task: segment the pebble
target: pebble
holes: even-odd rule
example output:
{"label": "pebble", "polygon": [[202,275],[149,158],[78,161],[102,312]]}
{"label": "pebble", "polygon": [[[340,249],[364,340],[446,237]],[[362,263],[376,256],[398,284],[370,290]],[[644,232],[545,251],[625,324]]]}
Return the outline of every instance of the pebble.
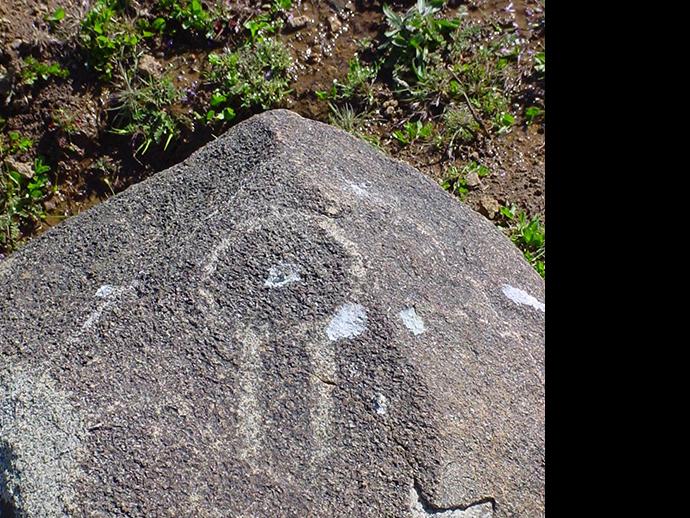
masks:
{"label": "pebble", "polygon": [[139,71],[150,76],[155,77],[160,76],[161,72],[161,65],[154,57],[150,55],[144,54],[139,59],[137,67]]}
{"label": "pebble", "polygon": [[337,17],[332,15],[328,17],[328,21],[330,29],[332,33],[337,33],[342,27],[342,23]]}
{"label": "pebble", "polygon": [[481,184],[481,183],[480,179],[477,173],[473,171],[473,172],[468,173],[465,178],[467,186],[474,189],[478,188]]}
{"label": "pebble", "polygon": [[293,16],[287,19],[287,28],[292,31],[296,31],[305,27],[311,22],[311,19],[306,16],[303,15],[299,16]]}
{"label": "pebble", "polygon": [[500,205],[497,200],[492,197],[488,196],[482,196],[479,201],[479,212],[488,218],[493,219],[498,214],[500,209]]}

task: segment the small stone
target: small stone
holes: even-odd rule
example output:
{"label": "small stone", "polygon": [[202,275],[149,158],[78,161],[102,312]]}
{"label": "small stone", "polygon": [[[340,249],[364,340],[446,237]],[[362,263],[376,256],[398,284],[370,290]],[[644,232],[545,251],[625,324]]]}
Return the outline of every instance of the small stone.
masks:
{"label": "small stone", "polygon": [[465,178],[467,186],[474,189],[474,188],[478,188],[481,184],[480,178],[476,172],[472,171],[473,172],[468,173]]}
{"label": "small stone", "polygon": [[140,59],[137,66],[139,71],[144,74],[153,77],[159,77],[161,74],[162,65],[151,55],[143,54]]}
{"label": "small stone", "polygon": [[287,28],[291,31],[295,31],[303,28],[307,26],[311,21],[307,16],[301,15],[303,16],[292,16],[288,18],[287,23]]}
{"label": "small stone", "polygon": [[332,33],[337,33],[342,27],[342,23],[337,17],[332,15],[328,17],[328,21],[330,29]]}
{"label": "small stone", "polygon": [[482,196],[479,201],[479,212],[485,216],[489,219],[493,219],[498,214],[500,209],[500,205],[497,200],[492,197],[488,196]]}
{"label": "small stone", "polygon": [[5,158],[6,165],[11,169],[16,171],[26,178],[32,178],[34,173],[31,163],[21,162],[12,157]]}

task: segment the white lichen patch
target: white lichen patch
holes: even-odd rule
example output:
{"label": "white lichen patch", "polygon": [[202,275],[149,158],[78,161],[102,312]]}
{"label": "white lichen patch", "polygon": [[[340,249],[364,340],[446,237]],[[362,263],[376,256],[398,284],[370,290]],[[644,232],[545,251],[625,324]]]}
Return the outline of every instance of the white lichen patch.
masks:
{"label": "white lichen patch", "polygon": [[360,334],[366,329],[367,321],[366,309],[361,304],[355,304],[349,303],[341,306],[331,320],[326,330],[328,338],[333,341],[345,338],[351,338]]}
{"label": "white lichen patch", "polygon": [[423,319],[416,313],[415,309],[411,307],[412,308],[407,308],[400,312],[399,316],[403,322],[407,329],[411,331],[414,336],[424,333],[426,329]]}
{"label": "white lichen patch", "polygon": [[374,409],[377,415],[384,415],[387,413],[388,405],[388,401],[386,397],[382,394],[377,394],[374,400]]}
{"label": "white lichen patch", "polygon": [[501,287],[503,292],[509,299],[518,304],[530,306],[545,313],[545,304],[526,292],[518,288],[506,284]]}
{"label": "white lichen patch", "polygon": [[366,187],[368,187],[363,183],[359,184],[353,183],[350,186],[353,192],[359,197],[367,197],[368,195]]}
{"label": "white lichen patch", "polygon": [[270,267],[267,278],[265,279],[264,286],[271,288],[276,288],[284,286],[290,283],[301,281],[300,271],[300,267],[296,264],[284,262],[279,263]]}
{"label": "white lichen patch", "polygon": [[113,294],[113,293],[118,289],[111,285],[103,285],[96,291],[95,296],[98,297],[103,298],[107,298]]}

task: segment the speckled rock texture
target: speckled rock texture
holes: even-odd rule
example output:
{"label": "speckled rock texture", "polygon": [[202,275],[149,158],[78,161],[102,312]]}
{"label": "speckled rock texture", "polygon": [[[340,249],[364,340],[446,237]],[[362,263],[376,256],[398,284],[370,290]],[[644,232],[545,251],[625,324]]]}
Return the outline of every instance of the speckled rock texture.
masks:
{"label": "speckled rock texture", "polygon": [[279,109],[244,121],[187,159],[47,232],[0,263],[0,497],[5,514],[42,518],[57,516],[92,517],[421,517],[538,517],[544,515],[544,283],[501,232],[415,170],[389,158],[342,131]]}

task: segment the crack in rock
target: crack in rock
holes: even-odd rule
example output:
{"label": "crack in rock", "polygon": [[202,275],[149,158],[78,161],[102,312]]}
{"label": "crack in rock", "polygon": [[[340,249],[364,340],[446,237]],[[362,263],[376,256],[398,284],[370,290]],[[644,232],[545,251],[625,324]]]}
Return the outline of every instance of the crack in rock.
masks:
{"label": "crack in rock", "polygon": [[494,505],[492,499],[486,499],[469,505],[464,507],[460,506],[454,508],[442,509],[433,509],[431,505],[423,499],[415,484],[410,489],[410,500],[411,514],[412,518],[426,518],[431,516],[435,518],[493,518],[494,514]]}

